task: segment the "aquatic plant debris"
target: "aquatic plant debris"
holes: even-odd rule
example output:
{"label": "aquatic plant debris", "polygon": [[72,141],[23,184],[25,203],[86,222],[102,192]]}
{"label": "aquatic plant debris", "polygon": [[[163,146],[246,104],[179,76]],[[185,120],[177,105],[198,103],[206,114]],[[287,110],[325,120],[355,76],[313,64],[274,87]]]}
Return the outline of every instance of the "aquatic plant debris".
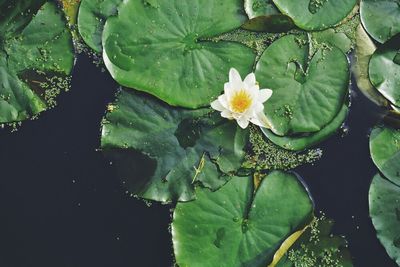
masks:
{"label": "aquatic plant debris", "polygon": [[284,149],[272,143],[272,142],[265,138],[260,129],[256,127],[250,127],[250,147],[249,151],[246,155],[245,161],[242,166],[247,169],[254,169],[258,171],[283,170],[290,170],[305,164],[312,164],[318,161],[322,156],[322,149],[313,149],[303,152],[295,152]]}

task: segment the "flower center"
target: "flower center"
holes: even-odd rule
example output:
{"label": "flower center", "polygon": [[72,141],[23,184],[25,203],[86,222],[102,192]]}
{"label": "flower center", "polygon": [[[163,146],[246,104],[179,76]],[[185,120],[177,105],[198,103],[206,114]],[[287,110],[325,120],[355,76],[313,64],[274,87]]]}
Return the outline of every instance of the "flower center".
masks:
{"label": "flower center", "polygon": [[251,106],[252,100],[250,96],[246,91],[242,89],[236,92],[231,99],[230,104],[231,107],[234,112],[238,113],[242,113],[244,112]]}

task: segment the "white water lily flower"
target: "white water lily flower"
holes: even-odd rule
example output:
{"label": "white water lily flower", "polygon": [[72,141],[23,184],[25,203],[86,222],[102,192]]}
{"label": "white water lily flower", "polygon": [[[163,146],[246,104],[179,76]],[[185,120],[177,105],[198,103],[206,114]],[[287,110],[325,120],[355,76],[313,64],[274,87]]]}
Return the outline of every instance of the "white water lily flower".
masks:
{"label": "white water lily flower", "polygon": [[211,103],[211,107],[216,110],[221,112],[221,116],[231,120],[235,119],[241,128],[246,129],[250,122],[261,127],[269,128],[269,124],[264,112],[264,103],[272,96],[272,90],[268,89],[262,89],[260,90],[254,73],[251,73],[242,81],[240,74],[236,69],[231,68],[229,74],[229,82],[225,83],[224,88],[224,93]]}

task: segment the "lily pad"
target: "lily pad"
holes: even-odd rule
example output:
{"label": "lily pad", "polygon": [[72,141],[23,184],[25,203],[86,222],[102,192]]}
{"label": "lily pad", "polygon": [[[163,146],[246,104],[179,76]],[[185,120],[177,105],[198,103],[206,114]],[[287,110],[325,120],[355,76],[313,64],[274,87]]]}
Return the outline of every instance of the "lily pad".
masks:
{"label": "lily pad", "polygon": [[360,4],[360,12],[361,18],[363,25],[369,34],[377,41],[381,43],[384,43],[392,37],[398,33],[400,33],[400,4],[398,0],[362,0]]}
{"label": "lily pad", "polygon": [[[267,267],[312,267],[316,266],[321,267],[351,267],[353,266],[345,238],[332,234],[333,221],[323,217],[315,219],[311,225],[304,230],[299,232],[301,234],[293,243],[290,247],[284,249],[286,251],[279,251],[283,248],[281,247],[274,258],[277,262]],[[281,252],[285,253],[280,255]]]}
{"label": "lily pad", "polygon": [[400,106],[400,38],[400,33],[382,46],[378,48],[372,56],[370,60],[369,67],[369,74],[370,80],[373,86],[387,99],[396,106]]}
{"label": "lily pad", "polygon": [[179,203],[174,212],[172,226],[172,234],[176,261],[179,266],[201,267],[205,266],[214,267],[233,267],[238,266],[264,267],[271,261],[274,254],[284,240],[293,232],[304,227],[312,219],[313,205],[307,191],[297,177],[293,174],[276,171],[266,176],[255,192],[253,181],[250,177],[236,177],[223,187],[215,192],[202,188],[196,190],[197,200],[187,203]]}
{"label": "lily pad", "polygon": [[309,58],[309,45],[306,37],[302,35],[287,35],[277,40],[268,47],[261,57],[256,68],[256,75],[261,87],[273,89],[273,95],[265,104],[265,113],[270,122],[272,131],[277,135],[281,136],[317,132],[321,130],[335,118],[344,104],[345,98],[348,93],[349,81],[349,68],[347,58],[340,49],[333,47],[326,49],[320,49]]}
{"label": "lily pad", "polygon": [[400,184],[395,184],[384,178],[378,173],[374,178],[371,185],[369,193],[369,204],[370,214],[374,226],[377,232],[378,238],[391,258],[400,266]]}
{"label": "lily pad", "polygon": [[353,9],[357,3],[357,0],[295,0],[297,1],[289,0],[272,0],[282,13],[289,16],[299,28],[310,31],[327,29],[341,22]]}
{"label": "lily pad", "polygon": [[281,14],[280,12],[275,5],[272,0],[244,0],[244,2],[245,10],[250,19],[260,16],[265,16]]}
{"label": "lily pad", "polygon": [[275,144],[285,149],[296,151],[300,151],[314,146],[325,140],[337,132],[337,130],[341,127],[347,116],[349,109],[347,105],[343,105],[342,109],[336,117],[326,126],[321,130],[315,133],[309,135],[301,136],[279,136],[275,134],[270,130],[265,128],[262,128],[263,133]]}
{"label": "lily pad", "polygon": [[350,39],[345,33],[341,32],[337,32],[333,29],[328,29],[326,30],[308,33],[311,35],[313,49],[326,47],[330,47],[334,46],[340,49],[345,54],[349,52],[352,48],[352,43]]}
{"label": "lily pad", "polygon": [[234,66],[243,76],[251,72],[254,64],[255,52],[251,49],[239,43],[222,41],[216,42],[208,39],[240,27],[248,19],[244,13],[242,0],[206,0],[199,2],[188,0],[154,1],[151,6],[144,1],[128,0],[119,5],[117,15],[108,19],[105,26],[103,36],[103,56],[106,66],[115,80],[122,85],[152,94],[171,105],[189,108],[196,108],[209,105],[223,90],[223,84],[227,81],[229,69]]}
{"label": "lily pad", "polygon": [[79,8],[78,19],[78,26],[79,32],[82,38],[87,45],[97,53],[101,53],[102,49],[102,35],[105,23],[108,18],[109,17],[116,14],[117,10],[117,6],[123,1],[121,0],[82,0]]}
{"label": "lily pad", "polygon": [[287,16],[279,12],[279,11],[271,0],[245,0],[245,10],[249,18],[249,20],[242,27],[242,28],[253,31],[266,32],[286,32],[294,27],[292,20]]}
{"label": "lily pad", "polygon": [[6,0],[0,0],[0,10],[3,10],[0,14],[0,42],[20,32],[32,19],[32,18],[38,10],[46,1],[44,0],[35,0],[37,1],[29,0],[12,1]]}
{"label": "lily pad", "polygon": [[352,71],[354,75],[357,85],[361,92],[370,100],[376,104],[380,106],[388,106],[388,102],[376,89],[370,82],[368,70],[369,66],[369,61],[373,54],[376,50],[376,46],[365,31],[362,25],[358,25],[356,33],[356,41],[355,54],[352,66]]}
{"label": "lily pad", "polygon": [[57,8],[54,3],[48,2],[39,8],[36,1],[17,1],[10,4],[6,2],[0,2],[1,10],[4,6],[7,11],[5,15],[0,15],[0,75],[1,79],[0,88],[0,123],[10,123],[25,120],[55,105],[55,98],[61,89],[68,89],[67,78],[71,71],[74,63],[74,59],[72,39],[62,13]]}
{"label": "lily pad", "polygon": [[200,184],[214,190],[222,186],[241,165],[245,155],[244,149],[248,139],[248,131],[242,130],[234,122],[221,118],[220,115],[208,109],[192,110],[173,108],[157,100],[130,90],[122,90],[116,103],[110,106],[103,125],[101,144],[103,151],[113,159],[120,177],[131,193],[147,199],[165,202],[191,200],[195,197],[194,192],[195,185]]}
{"label": "lily pad", "polygon": [[382,173],[387,178],[394,183],[400,185],[400,130],[390,128],[381,126],[374,128],[370,136],[370,150],[371,156],[375,164]]}

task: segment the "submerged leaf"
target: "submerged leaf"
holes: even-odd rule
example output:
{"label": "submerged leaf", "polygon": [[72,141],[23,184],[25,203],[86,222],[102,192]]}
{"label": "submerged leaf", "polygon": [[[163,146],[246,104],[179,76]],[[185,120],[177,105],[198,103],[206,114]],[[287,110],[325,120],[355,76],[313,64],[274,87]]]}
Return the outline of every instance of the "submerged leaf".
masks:
{"label": "submerged leaf", "polygon": [[37,5],[41,1],[17,1],[13,4],[7,4],[0,1],[1,11],[6,4],[7,13],[0,16],[0,75],[1,79],[0,88],[0,123],[8,123],[20,121],[30,118],[55,105],[55,98],[61,90],[68,90],[68,76],[73,68],[74,60],[72,38],[62,14],[53,3],[46,3],[39,10]]}
{"label": "submerged leaf", "polygon": [[103,126],[101,147],[106,154],[110,156],[117,168],[118,174],[131,193],[147,199],[165,202],[191,200],[195,197],[194,188],[197,183],[214,190],[222,186],[240,168],[245,154],[244,150],[248,137],[248,132],[239,128],[235,123],[222,118],[217,114],[208,109],[192,110],[173,108],[148,96],[125,90],[122,91],[112,109],[106,116]]}

